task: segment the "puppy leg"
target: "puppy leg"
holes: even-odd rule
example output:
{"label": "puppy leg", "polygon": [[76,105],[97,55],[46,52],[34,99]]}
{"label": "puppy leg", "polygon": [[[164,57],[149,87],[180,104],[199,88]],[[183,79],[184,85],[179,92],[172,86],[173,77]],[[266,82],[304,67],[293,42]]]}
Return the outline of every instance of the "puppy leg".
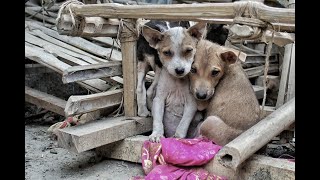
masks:
{"label": "puppy leg", "polygon": [[147,108],[146,92],[145,83],[145,76],[149,68],[149,65],[144,61],[138,61],[138,65],[137,82],[137,87],[136,91],[137,95],[138,116],[145,117],[150,116],[150,112]]}
{"label": "puppy leg", "polygon": [[184,107],[184,110],[182,118],[176,130],[174,137],[181,138],[185,138],[187,135],[190,124],[195,115],[197,110],[197,106],[196,103],[191,94],[189,95],[191,96],[187,97],[187,101]]}
{"label": "puppy leg", "polygon": [[230,142],[244,131],[237,129],[233,128],[226,124],[217,116],[210,116],[206,118],[206,119],[200,126],[200,134],[210,139],[217,144],[221,146],[223,146]]}
{"label": "puppy leg", "polygon": [[163,119],[165,104],[165,99],[157,96],[153,99],[152,111],[153,113],[153,129],[152,133],[149,137],[149,139],[151,142],[155,142],[159,143],[161,137],[164,137],[164,132]]}
{"label": "puppy leg", "polygon": [[149,110],[152,110],[152,101],[154,97],[155,93],[155,90],[159,80],[161,69],[162,68],[159,68],[156,64],[155,69],[155,74],[154,79],[152,83],[148,89],[147,92],[147,106]]}

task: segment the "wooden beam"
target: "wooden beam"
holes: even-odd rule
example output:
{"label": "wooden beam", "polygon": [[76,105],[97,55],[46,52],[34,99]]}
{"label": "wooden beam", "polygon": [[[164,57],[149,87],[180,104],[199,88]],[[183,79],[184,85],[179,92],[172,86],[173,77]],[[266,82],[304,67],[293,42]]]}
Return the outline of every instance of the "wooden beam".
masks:
{"label": "wooden beam", "polygon": [[[264,73],[264,65],[260,66],[251,68],[244,69],[244,70],[246,73],[249,79],[250,78],[257,77],[263,75]],[[278,64],[270,64],[269,66],[268,73],[274,73],[279,71],[279,69]]]}
{"label": "wooden beam", "polygon": [[124,139],[128,137],[147,132],[152,130],[152,118],[143,118],[137,117],[132,119],[124,117],[118,117],[116,118],[106,118],[99,120],[76,126],[74,126],[57,130],[58,141],[58,145],[63,148],[67,149],[71,151],[79,153],[114,142]]}
{"label": "wooden beam", "polygon": [[57,30],[59,34],[63,35],[74,36],[87,37],[102,36],[117,37],[119,25],[119,20],[117,19],[108,19],[100,17],[93,17],[75,18],[75,23],[79,25],[80,26],[73,26],[72,18],[70,14],[62,14],[57,20]]}
{"label": "wooden beam", "polygon": [[280,79],[279,90],[276,106],[276,109],[285,103],[286,93],[287,91],[288,77],[290,66],[291,57],[293,44],[289,44],[285,46],[285,49],[283,61],[281,68],[282,67]]}
{"label": "wooden beam", "polygon": [[[235,175],[236,178],[241,179],[255,179],[259,178],[260,173],[261,177],[265,177],[268,179],[294,179],[295,175],[295,163],[284,159],[273,158],[261,155],[254,154],[248,159],[244,162],[242,167],[239,169]],[[133,162],[136,163],[141,163],[141,152],[142,146],[144,141],[148,140],[148,136],[139,135],[135,136],[129,137],[123,140],[105,145],[100,147],[96,148],[96,153],[104,157]],[[211,173],[216,173],[216,169],[214,166],[214,159],[203,167]],[[223,175],[230,177],[231,173],[227,173]],[[266,171],[267,173],[267,177],[262,175]]]}
{"label": "wooden beam", "polygon": [[104,92],[87,95],[74,95],[70,96],[65,107],[65,114],[68,118],[68,116],[72,116],[77,114],[81,114],[94,111],[96,110],[103,109],[115,106],[120,104],[122,100],[123,91],[122,89],[118,89],[116,90],[108,91]]}
{"label": "wooden beam", "polygon": [[132,19],[125,19],[124,21],[124,25],[120,34],[121,50],[123,59],[122,64],[123,79],[124,99],[124,106],[125,116],[137,116],[136,90],[137,68],[137,57],[136,53],[137,45],[137,33],[131,31],[136,29],[136,21]]}
{"label": "wooden beam", "polygon": [[286,101],[284,102],[286,102],[293,98],[294,96],[295,98],[295,43],[293,43],[292,48],[290,62],[290,68],[288,76],[288,80],[287,91]]}
{"label": "wooden beam", "polygon": [[[119,5],[115,3],[100,4],[92,5],[85,5],[71,4],[70,6],[73,12],[78,16],[91,17],[120,18],[135,18],[156,19],[179,20],[188,20],[197,21],[202,20],[206,18],[210,18],[233,19],[235,16],[235,6],[241,3],[245,6],[247,2],[236,2],[232,3],[203,3],[188,5],[189,4],[151,5]],[[267,6],[262,3],[257,2],[253,2],[257,8],[261,20],[270,22],[274,22],[295,24],[295,9],[290,9],[278,8]],[[244,15],[248,15],[247,11]]]}
{"label": "wooden beam", "polygon": [[68,83],[73,82],[99,78],[106,77],[111,77],[115,76],[122,75],[122,67],[121,62],[108,62],[106,63],[95,64],[89,65],[75,66],[67,68],[63,73],[62,79],[63,83]]}
{"label": "wooden beam", "polygon": [[285,159],[274,158],[261,155],[253,155],[248,159],[244,165],[240,170],[240,179],[256,179],[260,177],[260,178],[265,179],[279,179],[285,180],[283,179],[291,180],[295,179],[295,162],[290,162],[289,160]]}
{"label": "wooden beam", "polygon": [[25,86],[25,101],[46,109],[61,115],[64,116],[64,109],[66,105],[66,101],[49,94],[33,89],[29,87]]}
{"label": "wooden beam", "polygon": [[257,98],[258,99],[262,99],[263,98],[264,88],[261,86],[254,85],[252,86],[254,91]]}
{"label": "wooden beam", "polygon": [[141,151],[143,144],[144,141],[149,140],[148,136],[141,135],[137,135],[137,136],[128,137],[123,140],[112,143],[96,148],[96,153],[104,157],[133,162],[137,163],[141,163]]}
{"label": "wooden beam", "polygon": [[219,151],[215,157],[219,163],[225,167],[232,169],[233,171],[237,171],[241,164],[248,158],[258,150],[265,145],[274,137],[281,133],[285,129],[289,127],[295,120],[295,98],[293,98],[268,116],[244,132],[227,144]]}

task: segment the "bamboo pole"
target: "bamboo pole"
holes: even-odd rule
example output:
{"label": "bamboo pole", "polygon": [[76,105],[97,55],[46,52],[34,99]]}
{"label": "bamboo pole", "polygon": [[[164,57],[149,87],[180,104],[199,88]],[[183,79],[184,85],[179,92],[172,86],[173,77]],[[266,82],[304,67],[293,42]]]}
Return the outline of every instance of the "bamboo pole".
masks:
{"label": "bamboo pole", "polygon": [[136,20],[132,19],[125,19],[124,22],[120,35],[121,48],[122,56],[122,66],[123,78],[124,100],[124,108],[125,116],[137,116],[136,90],[137,69],[136,58],[137,58],[136,51],[137,39],[136,24]]}
{"label": "bamboo pole", "polygon": [[267,143],[274,137],[290,126],[295,120],[295,98],[292,99],[272,113],[255,125],[240,135],[222,148],[219,152],[215,157],[220,164],[233,170],[237,171],[240,164],[250,157],[254,153],[262,147]]}
{"label": "bamboo pole", "polygon": [[[119,18],[135,18],[156,19],[179,20],[188,20],[199,21],[212,18],[231,19],[235,18],[235,12],[234,7],[239,3],[244,3],[242,2],[236,2],[234,3],[206,3],[187,5],[189,4],[181,4],[159,5],[119,5],[114,3],[100,4],[85,5],[71,4],[71,8],[75,15],[79,16],[90,17]],[[258,2],[250,2],[255,4],[259,13],[259,18],[264,21],[267,21],[273,23],[282,23],[295,24],[295,10],[293,9],[278,8],[272,7],[267,6],[262,3]],[[247,11],[244,15],[248,15]]]}

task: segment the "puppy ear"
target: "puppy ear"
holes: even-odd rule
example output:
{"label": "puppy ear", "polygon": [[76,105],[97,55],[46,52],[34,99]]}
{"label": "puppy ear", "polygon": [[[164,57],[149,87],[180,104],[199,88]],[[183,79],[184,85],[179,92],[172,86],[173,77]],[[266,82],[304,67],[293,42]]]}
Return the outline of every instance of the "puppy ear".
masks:
{"label": "puppy ear", "polygon": [[151,47],[156,48],[157,44],[162,40],[163,36],[164,35],[160,32],[147,26],[143,26],[142,29],[142,34],[147,41]]}
{"label": "puppy ear", "polygon": [[188,29],[187,32],[192,36],[199,40],[201,39],[206,29],[206,27],[207,23],[203,22],[199,22],[197,23]]}
{"label": "puppy ear", "polygon": [[237,58],[236,54],[234,52],[230,51],[227,51],[222,53],[221,52],[220,56],[222,60],[229,64],[232,64],[236,62]]}

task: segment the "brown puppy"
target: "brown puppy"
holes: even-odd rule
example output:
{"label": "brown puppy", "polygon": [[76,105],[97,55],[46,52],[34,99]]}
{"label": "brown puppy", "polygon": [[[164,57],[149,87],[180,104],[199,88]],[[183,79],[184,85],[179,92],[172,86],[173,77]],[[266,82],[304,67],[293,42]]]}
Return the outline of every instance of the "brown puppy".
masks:
{"label": "brown puppy", "polygon": [[217,144],[222,146],[226,144],[243,132],[259,121],[259,117],[260,107],[250,82],[241,66],[240,62],[236,62],[237,58],[236,54],[228,48],[218,45],[206,40],[201,40],[198,44],[194,62],[192,66],[191,73],[189,74],[190,80],[190,88],[192,93],[196,99],[199,111],[206,109],[206,118],[200,126],[200,134],[207,137],[212,140]]}

